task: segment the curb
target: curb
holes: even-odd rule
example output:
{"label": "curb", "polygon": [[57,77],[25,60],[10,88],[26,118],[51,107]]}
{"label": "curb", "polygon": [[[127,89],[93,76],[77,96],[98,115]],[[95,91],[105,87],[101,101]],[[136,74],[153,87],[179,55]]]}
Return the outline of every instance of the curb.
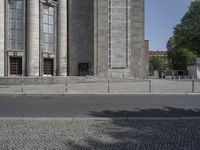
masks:
{"label": "curb", "polygon": [[96,96],[101,95],[111,95],[109,96],[116,95],[164,95],[168,96],[173,95],[183,95],[196,96],[200,96],[200,93],[0,93],[0,97],[2,95],[53,95],[51,96],[56,95],[61,95],[65,96],[76,95],[98,95]]}
{"label": "curb", "polygon": [[200,120],[200,117],[115,117],[111,118],[107,117],[81,117],[83,118],[79,117],[63,117],[53,118],[55,117],[47,118],[43,117],[39,118],[29,117],[31,118],[23,117],[9,117],[11,118],[7,117],[0,117],[0,121],[3,120],[16,120],[33,121],[72,121],[89,120],[106,120],[104,121],[108,120],[106,121],[113,120]]}

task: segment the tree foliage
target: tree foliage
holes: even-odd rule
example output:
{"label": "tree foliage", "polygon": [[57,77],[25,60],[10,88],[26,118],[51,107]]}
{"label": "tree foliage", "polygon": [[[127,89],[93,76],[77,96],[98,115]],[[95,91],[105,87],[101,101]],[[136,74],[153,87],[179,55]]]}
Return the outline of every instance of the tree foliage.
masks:
{"label": "tree foliage", "polygon": [[164,60],[163,59],[159,57],[153,56],[154,57],[150,57],[149,64],[149,70],[152,75],[153,71],[157,70],[160,74],[161,73],[165,71],[166,70],[166,66]]}
{"label": "tree foliage", "polygon": [[181,70],[186,68],[187,62],[189,59],[194,58],[198,56],[200,56],[200,0],[196,0],[196,1],[191,2],[189,9],[182,19],[181,18],[181,23],[177,25],[174,29],[174,33],[172,37],[169,40],[167,44],[168,53],[169,61],[171,64],[172,69],[176,69]]}
{"label": "tree foliage", "polygon": [[177,70],[186,70],[186,68],[188,60],[189,60],[193,59],[197,57],[198,56],[191,51],[186,48],[182,48],[177,50],[168,51],[168,56],[170,59],[169,65],[171,66],[168,66],[172,69]]}

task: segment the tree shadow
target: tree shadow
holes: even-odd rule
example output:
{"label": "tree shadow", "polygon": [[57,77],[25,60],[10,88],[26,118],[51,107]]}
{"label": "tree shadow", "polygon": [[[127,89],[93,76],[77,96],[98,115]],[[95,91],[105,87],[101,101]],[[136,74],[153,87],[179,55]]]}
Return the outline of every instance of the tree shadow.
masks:
{"label": "tree shadow", "polygon": [[[186,149],[195,150],[200,148],[200,120],[196,118],[197,119],[187,118],[181,119],[181,117],[200,117],[200,109],[183,109],[165,106],[163,109],[140,109],[138,108],[133,111],[114,111],[90,112],[90,116],[94,117],[109,118],[111,119],[105,120],[103,119],[93,126],[91,126],[91,130],[95,130],[95,134],[91,135],[86,133],[85,139],[84,139],[82,144],[74,142],[66,142],[65,144],[67,148],[75,150],[139,150],[166,150],[177,149],[184,150]],[[138,117],[146,117],[145,119]]]}
{"label": "tree shadow", "polygon": [[134,110],[132,111],[127,111],[121,110],[117,111],[113,111],[105,110],[107,111],[97,112],[91,111],[89,115],[95,117],[109,118],[113,118],[126,117],[124,118],[133,117],[200,117],[200,109],[187,109],[177,108],[165,106],[164,105],[162,109],[158,109],[154,108],[146,109],[134,108]]}

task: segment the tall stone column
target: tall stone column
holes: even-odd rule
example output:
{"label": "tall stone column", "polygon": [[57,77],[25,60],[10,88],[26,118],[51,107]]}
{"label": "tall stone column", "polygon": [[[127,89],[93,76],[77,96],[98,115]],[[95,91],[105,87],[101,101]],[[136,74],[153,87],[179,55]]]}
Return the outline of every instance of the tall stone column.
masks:
{"label": "tall stone column", "polygon": [[58,54],[57,52],[58,58],[58,75],[61,76],[66,76],[67,74],[67,1],[69,0],[59,0],[58,3],[58,37]]}
{"label": "tall stone column", "polygon": [[40,29],[39,31],[40,24],[39,23],[40,15],[39,0],[28,0],[27,3],[28,8],[27,9],[27,46],[27,75],[30,76],[39,76],[39,47],[40,49],[39,33]]}
{"label": "tall stone column", "polygon": [[144,52],[144,0],[129,0],[130,2],[129,23],[130,45],[129,44],[130,52],[129,58],[130,62],[130,67],[132,76],[138,77],[142,77],[145,67],[143,66]]}
{"label": "tall stone column", "polygon": [[5,49],[4,44],[4,0],[0,0],[0,76],[4,76],[4,47]]}
{"label": "tall stone column", "polygon": [[96,71],[99,76],[107,76],[109,67],[108,64],[109,60],[108,58],[109,52],[108,54],[109,46],[109,21],[108,23],[109,17],[108,18],[109,10],[109,1],[107,0],[99,0],[95,1],[95,3],[96,6],[95,11],[96,16],[94,20],[96,21],[95,26],[96,27],[94,27],[96,31],[94,32],[95,44],[95,51],[96,69],[98,71]]}

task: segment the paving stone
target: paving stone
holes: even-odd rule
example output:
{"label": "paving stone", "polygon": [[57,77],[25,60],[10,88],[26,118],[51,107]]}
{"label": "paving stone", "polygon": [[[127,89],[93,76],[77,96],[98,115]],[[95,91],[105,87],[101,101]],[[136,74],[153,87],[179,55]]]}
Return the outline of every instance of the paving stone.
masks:
{"label": "paving stone", "polygon": [[200,119],[129,119],[104,119],[106,120],[98,119],[63,119],[49,120],[13,119],[0,119],[0,149],[5,150],[9,149],[22,150],[34,149],[41,150],[61,150],[65,149],[76,150],[102,149],[107,150],[151,150],[149,149],[158,150],[195,150],[200,149]]}

